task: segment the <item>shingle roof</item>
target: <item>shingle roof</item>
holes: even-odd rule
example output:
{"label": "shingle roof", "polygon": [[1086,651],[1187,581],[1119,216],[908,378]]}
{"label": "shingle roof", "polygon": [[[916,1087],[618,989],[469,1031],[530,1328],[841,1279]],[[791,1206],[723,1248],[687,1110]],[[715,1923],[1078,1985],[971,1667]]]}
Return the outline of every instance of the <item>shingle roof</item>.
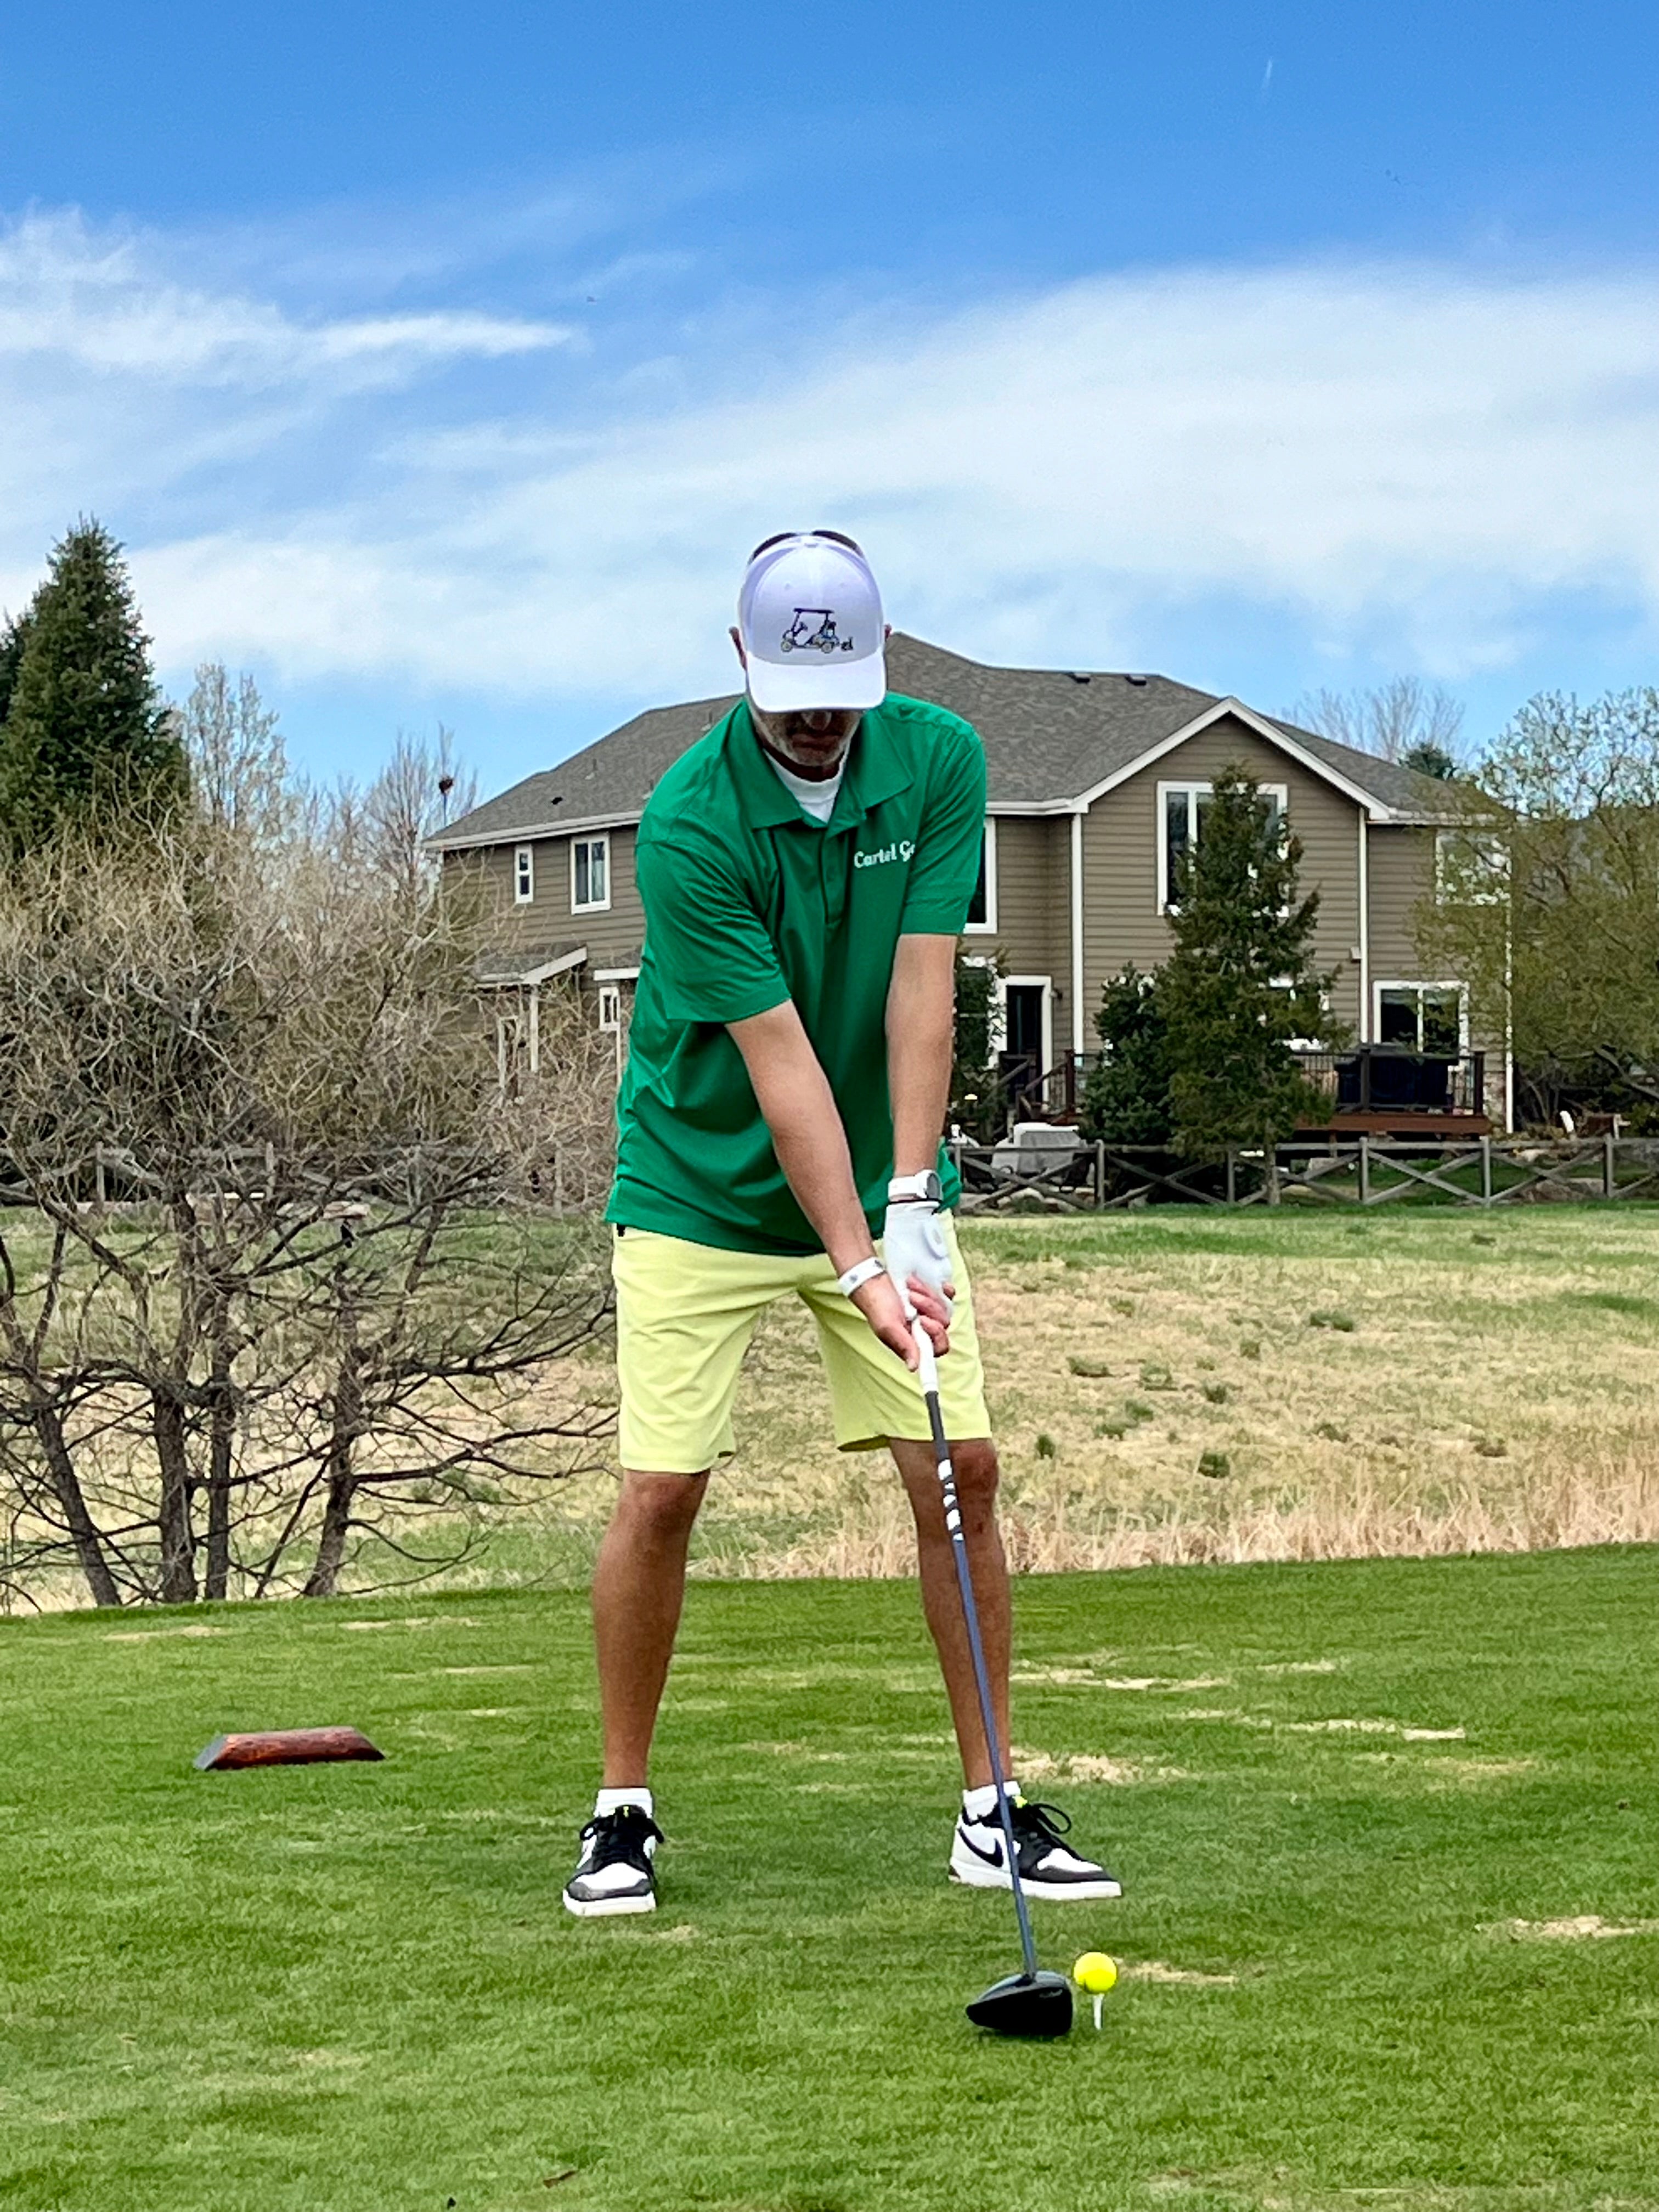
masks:
{"label": "shingle roof", "polygon": [[[1006,668],[981,664],[901,633],[889,644],[888,676],[893,690],[940,704],[973,723],[985,744],[993,806],[1060,807],[1128,767],[1163,741],[1221,702],[1218,697],[1158,675]],[[550,833],[567,825],[636,818],[662,773],[728,711],[735,694],[646,711],[551,769],[538,772],[469,813],[429,842],[437,849]],[[1389,811],[1418,819],[1446,815],[1446,792],[1432,780],[1278,719],[1260,717]]]}

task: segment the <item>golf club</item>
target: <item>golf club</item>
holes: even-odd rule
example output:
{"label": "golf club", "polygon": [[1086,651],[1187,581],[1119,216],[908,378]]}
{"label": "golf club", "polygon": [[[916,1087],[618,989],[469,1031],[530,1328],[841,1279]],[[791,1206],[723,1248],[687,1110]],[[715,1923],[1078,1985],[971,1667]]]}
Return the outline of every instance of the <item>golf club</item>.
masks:
{"label": "golf club", "polygon": [[936,1357],[931,1340],[918,1320],[912,1325],[920,1358],[919,1376],[927,1410],[947,1529],[950,1535],[1018,1917],[1024,1961],[1023,1971],[997,1982],[966,2007],[969,2018],[977,2025],[1005,2036],[1038,2039],[1057,2038],[1070,2033],[1073,2014],[1072,1990],[1065,1976],[1039,1968],[1027,1902],[1021,1885],[1017,1848],[952,1464],[939,1401]]}

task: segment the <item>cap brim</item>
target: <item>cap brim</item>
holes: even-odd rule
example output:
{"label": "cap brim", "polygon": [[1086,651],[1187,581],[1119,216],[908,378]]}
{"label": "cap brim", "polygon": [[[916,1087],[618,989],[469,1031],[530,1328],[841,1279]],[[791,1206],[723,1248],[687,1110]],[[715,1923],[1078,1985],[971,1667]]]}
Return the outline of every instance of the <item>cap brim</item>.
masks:
{"label": "cap brim", "polygon": [[764,712],[825,710],[867,710],[880,704],[887,691],[884,653],[878,653],[848,661],[812,651],[785,663],[761,659],[751,653],[747,661],[747,687],[750,699]]}

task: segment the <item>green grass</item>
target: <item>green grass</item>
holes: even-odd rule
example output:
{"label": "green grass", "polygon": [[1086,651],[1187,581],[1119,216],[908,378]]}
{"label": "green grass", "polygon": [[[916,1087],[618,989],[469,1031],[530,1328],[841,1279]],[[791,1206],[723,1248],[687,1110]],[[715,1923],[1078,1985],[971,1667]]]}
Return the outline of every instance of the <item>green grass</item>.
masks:
{"label": "green grass", "polygon": [[[1050,1962],[1102,1945],[1127,1968],[1097,2037],[1088,2021],[1056,2048],[980,2040],[960,2006],[1016,1956],[1007,1899],[951,1890],[941,1879],[954,1780],[939,1692],[910,1587],[800,1583],[694,1586],[660,1749],[664,1907],[654,1921],[578,1925],[556,1903],[592,1769],[592,1686],[580,1600],[538,1593],[19,1621],[0,1629],[7,1876],[0,2205],[48,2212],[486,2212],[554,2205],[588,2212],[1150,2212],[1401,2206],[1455,2212],[1625,2212],[1656,2206],[1655,1935],[1528,1941],[1508,1926],[1595,1915],[1618,1928],[1655,1917],[1651,1552],[1170,1571],[1024,1583],[1016,1740],[1127,1881],[1120,1904],[1037,1911]],[[391,1754],[386,1765],[198,1776],[189,1760],[219,1729],[330,1721],[367,1727]]]}

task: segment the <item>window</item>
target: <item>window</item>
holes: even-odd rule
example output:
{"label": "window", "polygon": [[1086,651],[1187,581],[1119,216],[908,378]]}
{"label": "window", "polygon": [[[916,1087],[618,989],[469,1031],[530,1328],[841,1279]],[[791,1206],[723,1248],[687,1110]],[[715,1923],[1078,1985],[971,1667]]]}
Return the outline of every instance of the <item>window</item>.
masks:
{"label": "window", "polygon": [[1466,1030],[1463,988],[1456,983],[1390,982],[1376,985],[1377,1042],[1407,1052],[1451,1058],[1462,1055]]}
{"label": "window", "polygon": [[[1181,861],[1201,842],[1203,823],[1213,794],[1211,782],[1161,783],[1158,786],[1158,904],[1159,912],[1168,912]],[[1283,821],[1287,811],[1287,789],[1285,786],[1263,784],[1259,788],[1273,805],[1275,819]]]}
{"label": "window", "polygon": [[534,851],[531,845],[522,845],[515,848],[514,866],[514,902],[520,904],[531,903],[534,897]]}
{"label": "window", "polygon": [[977,879],[970,902],[965,928],[966,933],[993,933],[997,927],[996,823],[988,817],[984,824]]}
{"label": "window", "polygon": [[619,1030],[621,1026],[621,993],[618,986],[605,984],[599,988],[599,1014],[598,1025],[600,1030],[613,1032]]}
{"label": "window", "polygon": [[607,910],[611,905],[608,859],[609,836],[573,840],[571,850],[571,911],[574,913]]}

